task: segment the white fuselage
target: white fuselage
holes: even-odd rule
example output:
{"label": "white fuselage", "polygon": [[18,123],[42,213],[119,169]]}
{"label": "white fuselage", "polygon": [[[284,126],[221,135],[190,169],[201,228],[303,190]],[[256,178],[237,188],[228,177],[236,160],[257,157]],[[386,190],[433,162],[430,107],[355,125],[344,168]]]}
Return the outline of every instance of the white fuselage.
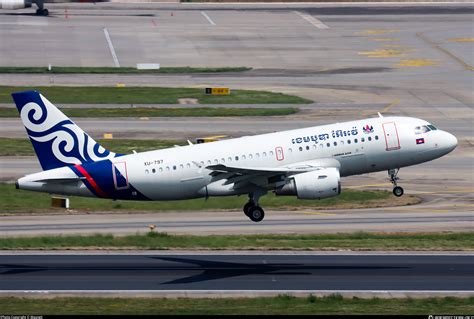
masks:
{"label": "white fuselage", "polygon": [[[232,184],[226,184],[225,179],[213,180],[212,171],[205,167],[220,164],[233,167],[257,169],[262,168],[287,168],[302,167],[306,165],[338,168],[341,176],[354,175],[403,167],[421,163],[440,157],[454,149],[457,143],[456,138],[448,133],[438,129],[422,133],[415,133],[415,127],[430,124],[423,120],[405,117],[379,117],[368,119],[253,136],[249,136],[209,143],[184,146],[133,154],[117,157],[111,160],[115,167],[126,179],[126,183],[119,185],[115,180],[115,188],[126,187],[131,185],[150,200],[173,200],[212,196],[221,196],[247,193],[249,189],[235,189]],[[31,175],[19,180],[20,188],[35,190],[40,190],[34,187],[28,187],[28,181],[41,179],[39,174],[47,178],[71,175],[67,167],[63,167]],[[89,196],[95,195],[80,183],[68,190],[50,189],[51,192]],[[265,180],[258,186],[265,187]],[[266,185],[270,190],[273,185]],[[44,187],[40,191],[48,191]]]}

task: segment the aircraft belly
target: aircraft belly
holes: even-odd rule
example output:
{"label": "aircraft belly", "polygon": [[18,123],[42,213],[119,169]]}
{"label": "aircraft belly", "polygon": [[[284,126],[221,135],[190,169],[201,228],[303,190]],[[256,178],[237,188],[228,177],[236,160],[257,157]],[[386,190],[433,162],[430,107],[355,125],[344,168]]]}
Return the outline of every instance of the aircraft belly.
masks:
{"label": "aircraft belly", "polygon": [[140,185],[139,189],[141,190],[143,194],[152,200],[171,200],[188,199],[204,197],[198,193],[199,189],[205,186],[207,183],[206,179],[202,177],[199,178],[192,179],[190,180],[174,179],[149,182],[145,184]]}
{"label": "aircraft belly", "polygon": [[341,164],[340,173],[341,176],[345,176],[361,174],[367,172],[367,156],[363,153],[356,153],[346,156],[342,156],[338,159]]}

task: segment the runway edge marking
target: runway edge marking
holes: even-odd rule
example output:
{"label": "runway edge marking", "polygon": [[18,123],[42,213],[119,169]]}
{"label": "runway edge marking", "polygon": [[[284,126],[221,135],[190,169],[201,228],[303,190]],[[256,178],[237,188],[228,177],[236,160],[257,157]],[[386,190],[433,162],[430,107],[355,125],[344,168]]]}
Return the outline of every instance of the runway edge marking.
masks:
{"label": "runway edge marking", "polygon": [[329,26],[328,26],[318,19],[308,14],[298,11],[294,11],[294,13],[295,13],[318,29],[329,29]]}
{"label": "runway edge marking", "polygon": [[114,63],[116,67],[120,67],[120,64],[111,40],[110,35],[107,29],[108,28],[103,28],[103,31],[111,53]]}

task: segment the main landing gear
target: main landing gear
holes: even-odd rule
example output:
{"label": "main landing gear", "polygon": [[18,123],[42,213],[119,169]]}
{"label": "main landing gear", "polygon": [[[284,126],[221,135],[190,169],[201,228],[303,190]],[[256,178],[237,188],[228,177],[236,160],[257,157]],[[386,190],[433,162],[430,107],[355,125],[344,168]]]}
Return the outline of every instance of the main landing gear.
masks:
{"label": "main landing gear", "polygon": [[36,11],[36,15],[39,16],[48,16],[49,14],[49,13],[48,9],[45,9],[44,6],[44,0],[33,0],[32,2],[36,4],[38,8]]}
{"label": "main landing gear", "polygon": [[36,11],[36,15],[41,16],[48,16],[49,14],[49,13],[48,9],[37,9]]}
{"label": "main landing gear", "polygon": [[259,222],[263,220],[264,218],[264,210],[258,205],[258,201],[260,197],[266,193],[266,191],[264,192],[258,192],[250,193],[249,196],[249,201],[244,205],[243,210],[246,216],[251,220],[255,222]]}
{"label": "main landing gear", "polygon": [[397,182],[399,179],[397,176],[399,169],[389,169],[388,172],[390,179],[391,182],[394,186],[393,190],[393,194],[397,197],[401,197],[404,193],[403,187],[397,186]]}

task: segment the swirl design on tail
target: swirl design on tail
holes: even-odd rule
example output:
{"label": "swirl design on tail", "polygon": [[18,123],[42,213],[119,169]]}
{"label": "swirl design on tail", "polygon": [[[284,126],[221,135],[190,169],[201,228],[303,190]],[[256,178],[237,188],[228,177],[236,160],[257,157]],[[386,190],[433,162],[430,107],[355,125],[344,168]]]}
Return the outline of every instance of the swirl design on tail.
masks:
{"label": "swirl design on tail", "polygon": [[24,125],[41,161],[40,153],[45,154],[51,159],[51,154],[58,161],[64,165],[79,164],[114,158],[116,154],[105,149],[89,136],[50,102],[40,94],[41,103],[31,102],[26,103],[20,110],[20,115]]}

